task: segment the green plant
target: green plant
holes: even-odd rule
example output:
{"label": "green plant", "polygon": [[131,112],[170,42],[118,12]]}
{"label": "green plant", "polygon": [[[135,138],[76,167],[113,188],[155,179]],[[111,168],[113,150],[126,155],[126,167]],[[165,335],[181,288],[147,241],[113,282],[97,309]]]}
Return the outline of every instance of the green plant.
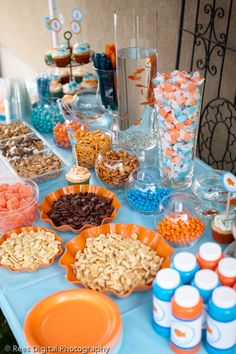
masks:
{"label": "green plant", "polygon": [[7,321],[4,316],[1,310],[0,311],[0,354],[11,354],[13,350],[9,349],[7,350],[3,349],[7,346],[10,346],[7,348],[12,348],[14,346],[12,345],[17,345],[17,343],[12,333]]}

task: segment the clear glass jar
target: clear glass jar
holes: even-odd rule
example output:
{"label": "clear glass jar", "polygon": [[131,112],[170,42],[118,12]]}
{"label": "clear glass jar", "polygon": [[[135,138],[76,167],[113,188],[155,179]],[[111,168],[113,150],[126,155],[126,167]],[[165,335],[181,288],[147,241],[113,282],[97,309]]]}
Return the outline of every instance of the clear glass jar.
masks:
{"label": "clear glass jar", "polygon": [[145,160],[145,151],[156,147],[156,135],[154,134],[153,117],[153,80],[156,75],[158,58],[157,49],[157,11],[152,8],[141,7],[130,7],[118,9],[114,14],[115,36],[117,55],[117,75],[118,97],[118,108],[119,112],[118,121],[119,127],[121,131],[120,138],[123,144],[129,146],[139,154],[140,159]]}
{"label": "clear glass jar", "polygon": [[113,111],[117,111],[118,107],[117,96],[117,82],[116,69],[108,70],[106,70],[98,69],[94,67],[95,72],[98,78],[97,99],[97,100],[101,100],[102,105],[107,109],[111,109]]}
{"label": "clear glass jar", "polygon": [[137,211],[143,214],[155,214],[159,209],[159,204],[163,197],[171,193],[172,189],[164,187],[164,185],[157,170],[152,167],[140,167],[132,172],[129,177],[126,186],[126,197],[129,205]]}
{"label": "clear glass jar", "polygon": [[186,247],[191,246],[202,236],[205,229],[206,221],[202,213],[202,207],[199,200],[190,194],[186,193],[178,192],[180,193],[173,193],[166,196],[161,200],[159,208],[159,214],[157,214],[157,229],[162,235],[165,240],[173,247]]}
{"label": "clear glass jar", "polygon": [[77,93],[75,97],[73,102],[72,107],[73,112],[79,116],[88,123],[90,130],[94,130],[98,129],[104,131],[111,130],[114,118],[108,111],[107,113],[99,100],[95,90],[89,90],[85,89],[87,90],[82,90]]}
{"label": "clear glass jar", "polygon": [[158,73],[154,81],[154,85],[155,106],[157,113],[158,148],[159,158],[160,173],[163,179],[167,177],[173,184],[175,189],[184,189],[191,186],[193,178],[194,166],[198,133],[201,105],[202,90],[204,79],[200,77],[198,72],[192,73],[182,72],[176,70],[170,73]]}
{"label": "clear glass jar", "polygon": [[[208,218],[212,218],[216,215],[220,214],[225,213],[228,195],[228,194],[223,183],[223,173],[225,172],[219,171],[214,171],[200,175],[195,178],[191,187],[192,192],[196,197],[200,199],[203,206],[205,210],[205,214]],[[230,214],[234,214],[236,211],[236,200],[235,196],[231,193]]]}
{"label": "clear glass jar", "polygon": [[[55,125],[64,121],[64,119],[59,109],[56,99],[52,99],[48,102],[45,98],[43,102],[39,102],[35,104],[32,110],[32,123],[34,128],[38,131],[43,133],[47,133],[52,132]],[[44,102],[47,101],[47,103]]]}
{"label": "clear glass jar", "polygon": [[111,150],[112,142],[110,134],[99,130],[94,131],[84,132],[75,132],[76,143],[75,150],[76,158],[78,165],[89,168],[94,168],[97,159],[102,150],[105,152]]}
{"label": "clear glass jar", "polygon": [[106,151],[103,150],[98,156],[97,161],[96,159],[95,169],[97,177],[106,187],[113,188],[124,188],[129,176],[139,165],[139,161],[134,151],[126,146],[119,144],[114,144],[110,150]]}

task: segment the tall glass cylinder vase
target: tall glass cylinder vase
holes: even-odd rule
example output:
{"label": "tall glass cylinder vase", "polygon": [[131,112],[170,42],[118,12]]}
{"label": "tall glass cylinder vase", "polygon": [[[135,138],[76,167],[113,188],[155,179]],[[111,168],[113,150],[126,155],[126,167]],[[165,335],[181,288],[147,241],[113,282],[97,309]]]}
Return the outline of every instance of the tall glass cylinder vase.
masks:
{"label": "tall glass cylinder vase", "polygon": [[136,151],[140,150],[148,150],[152,148],[156,145],[155,136],[153,133],[154,124],[153,123],[153,78],[155,77],[157,69],[157,13],[154,9],[138,8],[123,8],[116,11],[114,15],[115,27],[115,36],[117,55],[118,104],[119,115],[118,120],[122,142],[127,145],[131,145]]}
{"label": "tall glass cylinder vase", "polygon": [[181,72],[176,70],[170,73],[158,73],[154,81],[154,89],[155,105],[157,113],[158,146],[159,156],[159,162],[160,174],[162,178],[168,181],[169,185],[177,189],[188,188],[192,183],[194,168],[194,161],[195,157],[201,105],[202,88],[204,79],[200,77],[198,72],[193,73]]}

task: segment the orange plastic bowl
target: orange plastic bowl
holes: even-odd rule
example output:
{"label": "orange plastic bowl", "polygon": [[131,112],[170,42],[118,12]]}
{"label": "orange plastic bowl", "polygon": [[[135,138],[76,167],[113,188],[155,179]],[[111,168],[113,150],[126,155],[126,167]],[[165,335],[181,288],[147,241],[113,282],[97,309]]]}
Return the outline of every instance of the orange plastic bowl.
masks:
{"label": "orange plastic bowl", "polygon": [[[19,234],[24,231],[29,231],[33,230],[34,231],[38,231],[42,230],[50,232],[55,234],[56,240],[61,241],[59,242],[63,243],[63,240],[52,230],[41,227],[35,226],[31,226],[33,227],[24,227],[13,230],[3,235],[0,239],[0,245],[7,239],[10,237],[13,232],[17,234]],[[36,268],[32,270],[33,269],[24,268],[26,269],[17,270],[13,269],[10,267],[3,265],[2,266],[0,262],[0,267],[8,269],[12,271],[13,272],[34,272],[39,269],[42,268],[46,267],[53,263],[57,257],[63,253],[63,249],[62,249],[61,245],[59,245],[59,249],[57,254],[49,261],[49,264],[42,264],[40,265]]]}
{"label": "orange plastic bowl", "polygon": [[[72,264],[76,261],[75,256],[78,250],[83,250],[85,247],[87,237],[96,237],[100,234],[113,233],[121,234],[124,238],[129,237],[134,233],[138,234],[138,239],[146,245],[152,248],[160,256],[164,258],[161,268],[166,268],[170,266],[170,257],[173,253],[173,248],[167,244],[167,243],[159,233],[148,229],[138,225],[130,224],[107,224],[99,226],[90,228],[84,231],[79,235],[67,242],[65,247],[65,251],[59,261],[59,264],[66,269],[66,279],[71,283],[84,286],[85,288],[89,288],[77,279],[74,273],[72,268]],[[133,291],[143,291],[147,290],[151,288],[152,284],[142,285],[132,288],[127,294],[121,295],[115,291],[109,289],[105,289],[101,292],[113,294],[121,298],[129,296]]]}
{"label": "orange plastic bowl", "polygon": [[60,231],[71,231],[76,233],[94,226],[95,225],[87,224],[81,228],[77,230],[73,228],[69,225],[64,225],[57,227],[53,222],[47,215],[47,214],[52,208],[53,203],[59,199],[62,196],[67,194],[80,193],[80,192],[85,193],[85,192],[98,194],[98,196],[102,196],[113,200],[112,205],[114,209],[110,217],[103,218],[102,224],[108,223],[116,217],[117,213],[117,209],[121,206],[120,202],[116,199],[116,195],[113,193],[103,188],[97,186],[91,185],[75,185],[73,186],[67,186],[57,190],[47,195],[43,201],[39,206],[39,210],[41,210],[41,216],[40,214],[41,219],[56,229]]}

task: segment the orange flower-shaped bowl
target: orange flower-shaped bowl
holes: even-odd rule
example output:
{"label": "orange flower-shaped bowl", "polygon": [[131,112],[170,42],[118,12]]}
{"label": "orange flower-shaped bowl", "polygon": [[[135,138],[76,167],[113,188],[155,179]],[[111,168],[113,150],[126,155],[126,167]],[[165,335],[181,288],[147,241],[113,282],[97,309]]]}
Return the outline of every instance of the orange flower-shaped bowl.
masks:
{"label": "orange flower-shaped bowl", "polygon": [[[84,284],[77,279],[74,273],[72,268],[72,264],[76,261],[75,256],[78,250],[84,250],[86,243],[86,239],[89,237],[96,237],[100,234],[104,234],[111,233],[121,234],[125,238],[130,237],[134,233],[136,233],[140,241],[154,250],[159,256],[165,258],[160,268],[166,268],[170,266],[170,257],[173,253],[173,248],[166,243],[166,242],[158,232],[150,230],[141,226],[132,224],[106,224],[99,226],[90,228],[84,231],[79,235],[67,242],[65,247],[65,251],[59,261],[59,264],[66,269],[66,279],[70,282],[74,284],[81,285],[87,288],[86,284]],[[133,291],[143,291],[147,290],[151,288],[152,284],[142,285],[133,288],[127,293],[122,295],[117,292],[110,289],[105,289],[101,292],[113,294],[121,298],[129,296]]]}
{"label": "orange flower-shaped bowl", "polygon": [[102,224],[108,223],[116,217],[117,213],[117,209],[121,206],[120,202],[116,199],[116,195],[113,193],[101,187],[96,186],[92,185],[74,185],[70,186],[67,186],[57,190],[47,195],[39,206],[39,210],[41,211],[41,219],[56,229],[60,231],[71,231],[75,233],[80,232],[91,227],[94,227],[94,225],[88,224],[84,225],[81,229],[75,229],[69,225],[64,225],[57,227],[53,222],[47,215],[47,214],[52,208],[54,202],[58,200],[62,196],[67,194],[82,193],[93,193],[99,196],[102,196],[108,199],[112,199],[112,205],[114,209],[110,217],[103,218]]}
{"label": "orange flower-shaped bowl", "polygon": [[[53,230],[52,230],[37,226],[32,226],[30,227],[24,227],[20,228],[10,231],[2,236],[0,239],[0,245],[7,239],[11,236],[12,233],[20,234],[22,232],[26,231],[28,232],[33,230],[34,231],[41,231],[41,230],[55,234],[55,237],[57,241],[61,242],[62,245],[63,241]],[[8,266],[3,265],[2,266],[0,262],[0,267],[8,269],[12,271],[13,272],[34,272],[39,269],[42,268],[46,267],[52,264],[55,260],[57,258],[63,253],[63,250],[60,244],[58,247],[58,253],[50,260],[48,264],[41,264],[37,267],[34,269],[25,268],[20,270],[16,270]]]}

